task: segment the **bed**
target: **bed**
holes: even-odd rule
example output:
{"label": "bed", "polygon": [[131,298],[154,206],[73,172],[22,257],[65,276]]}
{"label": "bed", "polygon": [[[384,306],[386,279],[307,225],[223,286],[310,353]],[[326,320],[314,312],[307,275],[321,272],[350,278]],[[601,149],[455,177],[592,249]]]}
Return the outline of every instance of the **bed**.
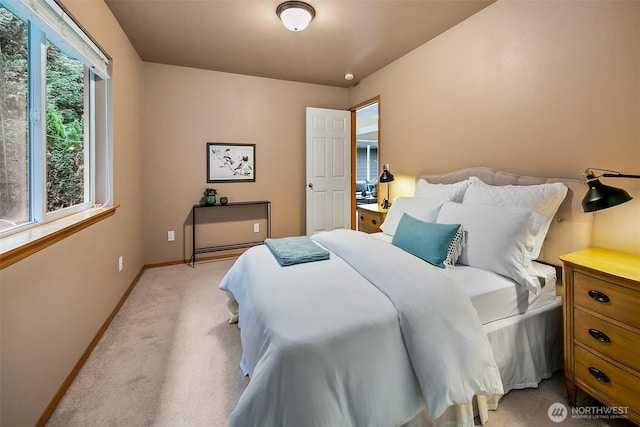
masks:
{"label": "bed", "polygon": [[329,259],[282,267],[266,245],[249,249],[237,260],[219,286],[227,294],[232,321],[238,320],[243,350],[241,369],[251,380],[231,415],[230,424],[237,426],[397,426],[474,425],[474,415],[486,423],[488,410],[497,408],[500,397],[512,389],[534,387],[559,368],[562,360],[561,301],[555,291],[558,255],[590,245],[591,216],[582,214],[578,197],[583,185],[581,181],[525,177],[485,168],[471,168],[443,175],[418,176],[415,197],[396,199],[379,234],[370,235],[350,230],[335,230],[310,236],[313,243],[330,254]]}

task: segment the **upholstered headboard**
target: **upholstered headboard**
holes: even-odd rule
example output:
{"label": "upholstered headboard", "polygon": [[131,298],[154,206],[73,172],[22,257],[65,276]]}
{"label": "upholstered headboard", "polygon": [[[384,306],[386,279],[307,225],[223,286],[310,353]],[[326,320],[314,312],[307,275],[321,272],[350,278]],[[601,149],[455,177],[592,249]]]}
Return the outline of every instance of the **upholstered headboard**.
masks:
{"label": "upholstered headboard", "polygon": [[593,215],[584,213],[581,206],[581,198],[586,188],[582,180],[572,179],[559,179],[522,176],[485,167],[474,167],[439,175],[419,175],[417,179],[424,179],[428,182],[448,184],[458,182],[473,176],[477,177],[487,184],[494,185],[531,185],[555,182],[561,182],[569,188],[565,199],[559,208],[555,218],[550,227],[538,260],[557,266],[562,265],[558,256],[577,250],[589,247],[591,243]]}

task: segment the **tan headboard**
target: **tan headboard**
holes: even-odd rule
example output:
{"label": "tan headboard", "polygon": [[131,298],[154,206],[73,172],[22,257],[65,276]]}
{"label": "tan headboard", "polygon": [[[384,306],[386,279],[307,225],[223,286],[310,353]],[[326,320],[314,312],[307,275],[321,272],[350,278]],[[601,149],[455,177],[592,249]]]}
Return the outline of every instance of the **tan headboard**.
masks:
{"label": "tan headboard", "polygon": [[545,241],[538,260],[557,266],[561,265],[560,255],[589,247],[591,243],[593,214],[584,213],[581,206],[581,199],[587,188],[581,179],[559,179],[522,176],[485,167],[474,167],[439,175],[419,175],[417,179],[424,179],[428,182],[448,184],[458,182],[473,176],[477,177],[487,184],[494,185],[531,185],[555,182],[563,182],[568,188],[567,196],[560,207],[546,237]]}

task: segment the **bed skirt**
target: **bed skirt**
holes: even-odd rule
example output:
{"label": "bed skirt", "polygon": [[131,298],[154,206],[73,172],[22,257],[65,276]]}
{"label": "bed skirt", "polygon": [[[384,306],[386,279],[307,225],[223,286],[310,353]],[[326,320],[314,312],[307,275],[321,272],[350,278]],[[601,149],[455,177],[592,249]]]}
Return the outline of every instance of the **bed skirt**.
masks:
{"label": "bed skirt", "polygon": [[[483,326],[488,336],[501,377],[505,393],[513,389],[536,388],[541,380],[550,378],[562,365],[563,356],[562,335],[562,300],[558,296],[554,302],[527,313],[488,323]],[[488,410],[496,410],[502,395],[482,396],[477,395],[471,404],[456,405],[448,408],[443,415],[436,420],[431,419],[424,410],[414,418],[401,427],[427,427],[474,426],[474,416],[478,416],[483,426],[489,418]]]}

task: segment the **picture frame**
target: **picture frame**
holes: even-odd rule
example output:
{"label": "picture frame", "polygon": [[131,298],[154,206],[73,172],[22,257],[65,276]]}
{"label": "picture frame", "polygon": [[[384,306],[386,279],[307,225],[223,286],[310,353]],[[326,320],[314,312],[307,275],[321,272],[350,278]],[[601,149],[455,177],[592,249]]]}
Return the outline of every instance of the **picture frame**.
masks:
{"label": "picture frame", "polygon": [[221,143],[209,142],[206,144],[207,156],[207,183],[234,182],[255,182],[256,178],[255,157],[255,144],[227,143]]}

